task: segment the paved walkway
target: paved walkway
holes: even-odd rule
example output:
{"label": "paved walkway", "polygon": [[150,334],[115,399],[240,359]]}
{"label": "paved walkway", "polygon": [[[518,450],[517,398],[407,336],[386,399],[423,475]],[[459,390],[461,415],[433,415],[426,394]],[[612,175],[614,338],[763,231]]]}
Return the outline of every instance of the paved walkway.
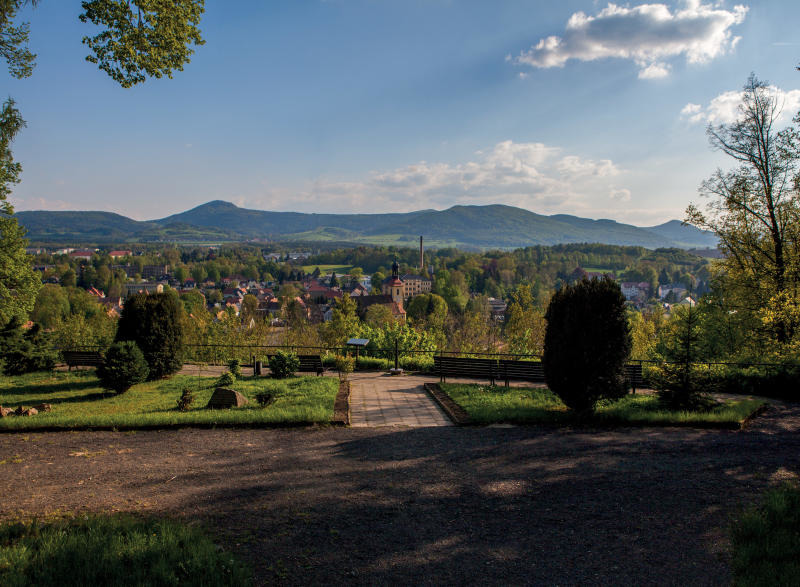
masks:
{"label": "paved walkway", "polygon": [[400,426],[411,427],[449,426],[453,424],[423,388],[423,384],[433,379],[416,376],[391,376],[381,373],[355,373],[351,377],[350,418],[352,427]]}

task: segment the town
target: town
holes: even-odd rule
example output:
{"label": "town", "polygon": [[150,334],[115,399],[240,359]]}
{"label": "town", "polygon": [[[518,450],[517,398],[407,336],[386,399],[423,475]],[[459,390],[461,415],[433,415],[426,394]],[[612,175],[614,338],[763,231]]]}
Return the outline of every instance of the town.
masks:
{"label": "town", "polygon": [[0,585],[706,585],[800,585],[800,69],[796,41],[800,3],[778,0],[747,4],[724,0],[635,0],[619,3],[512,0],[288,2],[177,0],[0,0],[0,59],[5,92],[0,100],[0,541]]}

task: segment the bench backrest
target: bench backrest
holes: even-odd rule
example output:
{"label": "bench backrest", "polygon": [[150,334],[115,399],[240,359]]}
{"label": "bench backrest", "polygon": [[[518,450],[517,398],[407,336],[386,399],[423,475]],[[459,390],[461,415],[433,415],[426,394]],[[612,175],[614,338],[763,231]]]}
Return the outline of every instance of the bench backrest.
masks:
{"label": "bench backrest", "polygon": [[512,379],[529,381],[534,382],[545,382],[543,363],[536,361],[506,360],[501,360],[499,375],[501,379],[509,380]]}
{"label": "bench backrest", "polygon": [[103,362],[103,357],[101,353],[96,351],[62,351],[61,354],[67,364],[71,366],[100,366]]}
{"label": "bench backrest", "polygon": [[493,359],[471,358],[464,358],[441,356],[434,355],[434,365],[437,373],[445,375],[458,375],[469,376],[494,377],[498,374],[497,360]]}

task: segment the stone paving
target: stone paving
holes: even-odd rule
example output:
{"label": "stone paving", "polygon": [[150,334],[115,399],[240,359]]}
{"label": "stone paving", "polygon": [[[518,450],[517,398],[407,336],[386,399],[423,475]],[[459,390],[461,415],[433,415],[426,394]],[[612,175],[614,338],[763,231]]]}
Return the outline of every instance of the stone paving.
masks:
{"label": "stone paving", "polygon": [[451,421],[424,389],[423,384],[434,379],[416,376],[390,376],[383,373],[357,373],[351,375],[350,422],[352,427],[400,426],[411,427],[452,426]]}

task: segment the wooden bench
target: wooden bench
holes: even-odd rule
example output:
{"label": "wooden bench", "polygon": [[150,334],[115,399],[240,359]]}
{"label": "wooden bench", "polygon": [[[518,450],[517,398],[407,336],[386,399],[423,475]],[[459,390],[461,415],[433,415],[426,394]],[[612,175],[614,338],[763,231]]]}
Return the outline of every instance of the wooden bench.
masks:
{"label": "wooden bench", "polygon": [[540,383],[545,382],[544,370],[542,362],[536,361],[506,360],[499,360],[499,378],[504,380],[507,388],[510,380],[519,380]]}
{"label": "wooden bench", "polygon": [[103,354],[97,351],[62,351],[61,354],[70,371],[73,366],[90,366],[97,367],[103,364]]}
{"label": "wooden bench", "polygon": [[[297,372],[311,372],[315,373],[319,376],[323,375],[325,370],[320,355],[297,355],[300,365]],[[275,355],[268,355],[267,357],[268,361]]]}
{"label": "wooden bench", "polygon": [[468,358],[462,358],[434,355],[434,368],[436,373],[440,375],[440,381],[445,382],[447,376],[467,377],[485,379],[489,379],[492,386],[498,377],[498,361],[494,359]]}
{"label": "wooden bench", "polygon": [[631,385],[633,394],[638,386],[640,389],[643,385],[643,380],[642,363],[628,363],[626,366],[626,375]]}

